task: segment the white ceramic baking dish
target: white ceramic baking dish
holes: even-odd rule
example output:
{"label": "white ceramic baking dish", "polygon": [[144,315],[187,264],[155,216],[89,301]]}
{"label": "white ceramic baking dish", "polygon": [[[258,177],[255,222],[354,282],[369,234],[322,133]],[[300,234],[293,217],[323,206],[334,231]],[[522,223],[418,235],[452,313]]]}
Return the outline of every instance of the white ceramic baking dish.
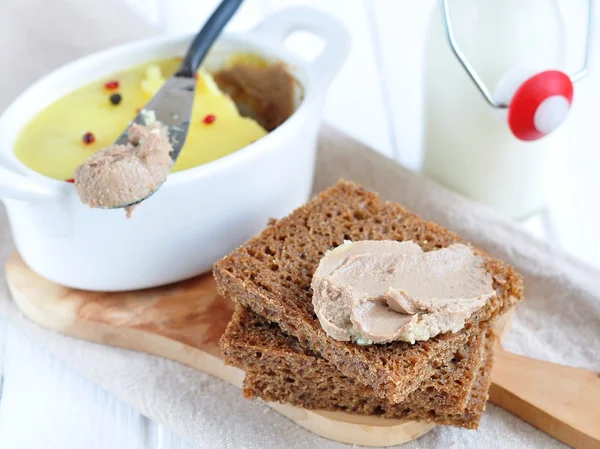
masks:
{"label": "white ceramic baking dish", "polygon": [[[213,263],[263,228],[269,217],[281,217],[305,201],[309,195],[313,178],[317,135],[328,85],[346,57],[349,49],[349,34],[336,20],[316,10],[302,7],[283,11],[268,18],[254,30],[240,35],[224,35],[215,45],[204,65],[208,70],[216,70],[232,52],[253,52],[271,60],[283,60],[303,86],[304,95],[292,117],[267,136],[232,154],[196,168],[172,174],[158,192],[140,205],[128,221],[123,210],[91,209],[80,202],[73,185],[48,178],[24,166],[13,154],[15,142],[23,126],[45,107],[74,89],[121,70],[153,59],[184,54],[191,37],[161,37],[121,46],[86,57],[60,68],[32,85],[0,116],[0,197],[5,203],[16,247],[27,264],[39,274],[59,284],[87,290],[114,291],[137,289],[161,285],[184,279],[210,270]],[[323,39],[326,47],[317,58],[309,63],[285,50],[283,43],[288,35],[297,30],[308,30]]]}

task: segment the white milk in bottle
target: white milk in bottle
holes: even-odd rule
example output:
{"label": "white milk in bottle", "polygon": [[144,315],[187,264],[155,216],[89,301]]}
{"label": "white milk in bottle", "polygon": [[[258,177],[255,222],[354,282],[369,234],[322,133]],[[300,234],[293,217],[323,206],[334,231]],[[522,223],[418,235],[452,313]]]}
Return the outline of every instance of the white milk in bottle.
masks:
{"label": "white milk in bottle", "polygon": [[[506,121],[506,110],[498,110],[489,105],[452,52],[445,33],[441,2],[438,2],[431,18],[426,53],[425,79],[424,154],[423,172],[427,176],[473,199],[491,206],[507,217],[523,218],[541,209],[546,204],[557,154],[565,147],[565,131],[564,127],[539,140],[529,142],[519,140],[512,134]],[[553,0],[448,0],[451,23],[458,46],[490,91],[494,92],[505,74],[526,73],[532,74],[551,69],[564,70],[565,56],[564,28],[557,5]]]}

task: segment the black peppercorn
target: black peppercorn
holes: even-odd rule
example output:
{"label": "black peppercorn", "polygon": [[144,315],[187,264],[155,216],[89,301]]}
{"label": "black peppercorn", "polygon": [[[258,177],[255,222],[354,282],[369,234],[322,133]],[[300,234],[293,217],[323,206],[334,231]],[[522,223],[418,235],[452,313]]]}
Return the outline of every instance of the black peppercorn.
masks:
{"label": "black peppercorn", "polygon": [[122,100],[122,98],[121,94],[117,93],[113,94],[108,98],[110,98],[110,102],[114,105],[118,105]]}

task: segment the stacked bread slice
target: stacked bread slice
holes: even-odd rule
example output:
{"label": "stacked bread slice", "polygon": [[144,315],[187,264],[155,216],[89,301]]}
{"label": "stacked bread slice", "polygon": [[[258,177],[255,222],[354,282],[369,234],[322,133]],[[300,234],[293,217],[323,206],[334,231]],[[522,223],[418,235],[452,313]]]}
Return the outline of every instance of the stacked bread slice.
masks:
{"label": "stacked bread slice", "polygon": [[246,370],[244,393],[247,397],[288,403],[305,408],[345,411],[351,413],[427,421],[476,429],[485,406],[489,386],[494,336],[490,329],[494,321],[522,298],[522,279],[511,267],[478,250],[487,271],[491,274],[496,295],[489,299],[485,306],[471,316],[462,330],[412,344],[403,342],[363,346],[333,339],[324,332],[314,312],[310,285],[312,275],[325,252],[347,240],[412,240],[426,251],[432,251],[461,241],[457,235],[432,222],[425,221],[397,204],[383,201],[376,195],[354,184],[343,181],[319,195],[284,219],[272,223],[260,234],[215,264],[214,273],[220,293],[236,302],[236,311],[220,342],[226,362]]}

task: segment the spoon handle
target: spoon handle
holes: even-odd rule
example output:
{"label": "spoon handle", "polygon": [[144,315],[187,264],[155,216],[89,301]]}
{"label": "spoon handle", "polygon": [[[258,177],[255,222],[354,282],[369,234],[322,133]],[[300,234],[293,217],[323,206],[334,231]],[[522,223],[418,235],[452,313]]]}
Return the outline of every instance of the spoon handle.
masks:
{"label": "spoon handle", "polygon": [[505,351],[497,346],[495,350],[495,357],[489,401],[518,416],[527,422],[557,439],[577,449],[585,449],[600,448],[600,380],[599,373],[538,360]]}
{"label": "spoon handle", "polygon": [[214,42],[230,19],[235,13],[244,0],[223,0],[215,10],[203,26],[199,33],[195,37],[186,54],[183,61],[176,74],[179,77],[192,77],[200,65],[206,54]]}

